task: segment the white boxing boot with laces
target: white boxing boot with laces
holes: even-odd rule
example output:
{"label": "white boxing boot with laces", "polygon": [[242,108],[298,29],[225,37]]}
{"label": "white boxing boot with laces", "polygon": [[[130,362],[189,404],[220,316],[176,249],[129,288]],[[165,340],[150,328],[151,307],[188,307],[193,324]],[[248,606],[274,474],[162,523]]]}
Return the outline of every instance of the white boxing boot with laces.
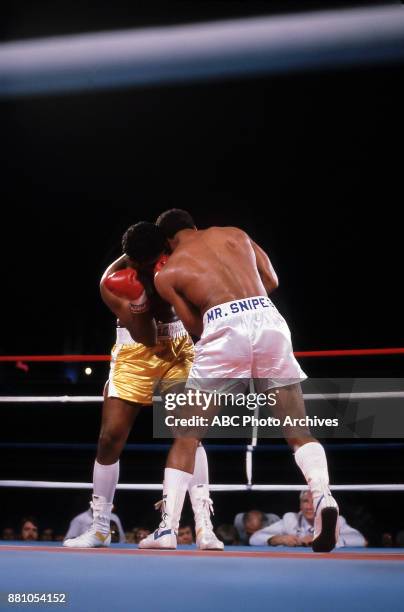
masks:
{"label": "white boxing boot with laces", "polygon": [[177,536],[180,518],[184,502],[186,490],[185,486],[168,486],[164,483],[164,490],[163,499],[155,504],[156,509],[161,510],[162,518],[158,528],[150,535],[140,541],[139,548],[144,549],[177,549]]}
{"label": "white boxing boot with laces", "polygon": [[314,527],[314,532],[312,544],[312,548],[314,552],[330,552],[336,545],[339,535],[339,508],[337,502],[332,496],[327,486],[320,495],[312,498],[315,510]]}
{"label": "white boxing boot with laces", "polygon": [[205,484],[200,484],[192,487],[190,491],[190,496],[195,519],[196,543],[198,549],[203,550],[224,550],[224,544],[216,536],[214,532],[210,516],[214,514],[213,509],[213,503],[209,495],[209,485]]}
{"label": "white boxing boot with laces", "polygon": [[177,534],[171,525],[171,522],[167,513],[167,495],[163,495],[163,499],[157,502],[155,505],[155,510],[161,510],[162,519],[157,529],[145,538],[140,541],[138,547],[141,549],[177,549]]}
{"label": "white boxing boot with laces", "polygon": [[86,532],[75,538],[68,539],[63,542],[63,546],[74,548],[89,548],[108,547],[111,543],[110,520],[112,509],[112,503],[107,503],[105,497],[93,495],[92,502],[89,502],[93,512],[93,524]]}
{"label": "white boxing boot with laces", "polygon": [[336,501],[332,496],[329,487],[329,480],[327,460],[324,449],[320,443],[316,441],[312,441],[301,445],[295,451],[295,460],[305,477],[307,483],[312,494],[315,513],[314,524],[314,534],[312,544],[313,551],[318,552],[330,552],[335,546],[338,539],[339,523],[338,519],[339,513],[339,509]]}

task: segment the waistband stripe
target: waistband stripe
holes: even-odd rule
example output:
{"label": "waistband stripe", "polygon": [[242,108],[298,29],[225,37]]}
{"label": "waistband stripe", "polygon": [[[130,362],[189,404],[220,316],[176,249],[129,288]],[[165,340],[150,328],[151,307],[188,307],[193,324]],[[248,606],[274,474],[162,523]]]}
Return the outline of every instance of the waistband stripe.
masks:
{"label": "waistband stripe", "polygon": [[[158,340],[169,339],[175,339],[187,335],[187,332],[184,327],[181,321],[176,321],[169,323],[157,323],[157,336]],[[132,337],[128,329],[123,327],[117,327],[116,332],[116,344],[138,344]]]}

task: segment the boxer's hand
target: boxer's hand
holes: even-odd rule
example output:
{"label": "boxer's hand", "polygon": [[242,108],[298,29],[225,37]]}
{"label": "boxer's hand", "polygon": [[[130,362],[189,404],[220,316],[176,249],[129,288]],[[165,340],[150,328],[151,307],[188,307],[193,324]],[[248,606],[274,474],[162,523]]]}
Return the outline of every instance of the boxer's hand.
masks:
{"label": "boxer's hand", "polygon": [[130,309],[133,314],[136,314],[144,312],[148,310],[149,306],[145,290],[141,282],[138,280],[136,271],[132,268],[125,268],[108,275],[104,282],[106,287],[115,295],[130,301]]}
{"label": "boxer's hand", "polygon": [[166,264],[169,258],[169,255],[163,254],[156,263],[154,267],[154,275],[158,274]]}

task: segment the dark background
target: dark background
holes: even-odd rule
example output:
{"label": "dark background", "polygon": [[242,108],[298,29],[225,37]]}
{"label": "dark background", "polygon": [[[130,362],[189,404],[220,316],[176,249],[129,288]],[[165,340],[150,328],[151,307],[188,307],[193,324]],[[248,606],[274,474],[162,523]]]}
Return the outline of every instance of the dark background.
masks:
{"label": "dark background", "polygon": [[[3,322],[0,341],[1,354],[108,353],[114,338],[114,319],[99,299],[98,284],[103,270],[120,252],[120,238],[127,226],[142,219],[153,221],[160,212],[174,206],[189,209],[200,228],[215,224],[240,226],[268,251],[281,283],[273,299],[290,324],[296,350],[402,346],[402,231],[398,213],[402,207],[403,65],[352,69],[149,88],[0,101],[2,293]],[[52,35],[324,8],[324,2],[230,2],[102,3],[79,9],[68,3],[15,2],[2,21],[1,41]],[[2,442],[96,442],[99,424],[99,407],[2,405]],[[0,364],[2,394],[100,394],[108,364],[93,364],[93,376],[84,376],[82,364],[30,364],[28,373],[10,364]],[[0,450],[0,478],[90,480],[93,452]],[[13,522],[28,511],[63,530],[72,515],[86,508],[88,493],[1,489],[0,523]],[[396,449],[377,453],[329,453],[333,482],[402,481],[402,450]],[[341,359],[301,361],[310,376],[402,376],[403,357]],[[403,495],[341,495],[342,510],[351,519],[360,504],[372,509],[379,530],[399,528]],[[216,498],[217,521],[230,521],[235,513],[256,506],[281,513],[295,505],[295,496],[219,494]],[[165,454],[125,454],[122,460],[122,482],[160,482]],[[302,482],[290,454],[258,455],[256,477],[259,482]],[[149,510],[156,495],[117,493],[118,510],[129,527],[138,522],[155,522]],[[211,454],[211,482],[244,482],[244,455]],[[150,414],[143,413],[130,441],[151,441]],[[326,3],[333,8],[354,3]],[[392,509],[390,516],[385,515],[386,502]]]}

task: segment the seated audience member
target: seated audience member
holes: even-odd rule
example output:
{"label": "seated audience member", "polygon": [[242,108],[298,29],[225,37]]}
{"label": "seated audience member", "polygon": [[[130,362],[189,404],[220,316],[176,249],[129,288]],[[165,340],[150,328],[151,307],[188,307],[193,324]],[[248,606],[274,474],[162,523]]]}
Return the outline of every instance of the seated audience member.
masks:
{"label": "seated audience member", "polygon": [[194,543],[192,528],[190,525],[184,525],[179,527],[178,531],[177,542],[180,545],[189,545]]}
{"label": "seated audience member", "polygon": [[120,535],[119,528],[117,524],[114,520],[111,519],[110,523],[111,539],[111,543],[119,543],[120,541]]}
{"label": "seated audience member", "polygon": [[54,536],[54,541],[61,542],[63,542],[64,538],[64,534],[61,534],[59,533]]}
{"label": "seated audience member", "polygon": [[125,540],[127,544],[134,544],[135,542],[135,535],[134,533],[136,529],[135,527],[132,531],[126,531],[125,534]]}
{"label": "seated audience member", "polygon": [[402,530],[397,533],[395,541],[395,545],[398,547],[404,547],[404,530]]}
{"label": "seated audience member", "polygon": [[[93,522],[92,510],[90,506],[90,509],[74,517],[70,523],[69,528],[64,538],[65,540],[70,538],[74,538],[80,535],[86,531],[90,528]],[[116,542],[125,543],[125,533],[122,526],[121,522],[118,516],[114,512],[111,515],[111,523],[115,523],[115,527],[118,531],[119,536],[115,540]]]}
{"label": "seated audience member", "polygon": [[2,531],[1,540],[8,540],[8,541],[17,539],[15,533],[14,528],[9,526],[5,527],[4,527]]}
{"label": "seated audience member", "polygon": [[53,541],[54,539],[54,532],[53,528],[46,528],[42,530],[40,538],[41,541]]}
{"label": "seated audience member", "polygon": [[[281,520],[253,534],[250,539],[250,545],[255,546],[269,545],[300,546],[309,546],[313,538],[315,512],[311,493],[307,490],[300,492],[300,511],[296,513],[290,512],[286,513]],[[361,547],[366,546],[366,540],[360,532],[349,526],[344,518],[340,515],[339,520],[340,532],[337,547],[347,546],[356,547]]]}
{"label": "seated audience member", "polygon": [[228,524],[222,524],[216,528],[215,532],[218,539],[228,546],[231,545],[240,545],[238,532],[234,525]]}
{"label": "seated audience member", "polygon": [[39,532],[37,520],[33,516],[29,516],[22,519],[21,524],[20,539],[24,541],[34,541],[38,540],[38,532]]}
{"label": "seated audience member", "polygon": [[393,541],[393,537],[392,533],[388,532],[383,532],[381,538],[381,546],[387,548],[393,547],[394,545]]}
{"label": "seated audience member", "polygon": [[140,541],[148,536],[151,532],[150,530],[144,527],[138,527],[133,529],[132,533],[133,541],[134,544],[139,544]]}
{"label": "seated audience member", "polygon": [[280,520],[279,515],[267,513],[257,510],[252,510],[244,513],[238,513],[234,520],[234,525],[238,532],[241,544],[248,544],[251,536],[255,532]]}

